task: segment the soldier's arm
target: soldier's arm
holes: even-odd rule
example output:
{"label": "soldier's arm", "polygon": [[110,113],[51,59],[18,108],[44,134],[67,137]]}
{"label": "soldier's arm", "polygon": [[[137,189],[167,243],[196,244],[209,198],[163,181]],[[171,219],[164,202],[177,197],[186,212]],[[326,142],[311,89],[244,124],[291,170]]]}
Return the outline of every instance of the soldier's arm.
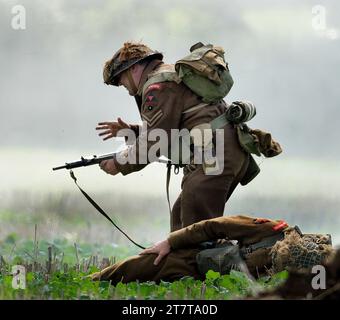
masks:
{"label": "soldier's arm", "polygon": [[281,231],[288,226],[284,221],[278,220],[264,219],[238,215],[240,216],[222,217],[201,221],[185,228],[170,233],[168,240],[172,249],[177,249],[195,246],[202,242],[220,239],[238,240],[244,244],[254,243],[260,241],[262,238],[273,235]]}
{"label": "soldier's arm", "polygon": [[[114,137],[118,137],[123,136],[128,144],[131,144],[135,142],[136,136],[137,138],[141,129],[141,126],[137,124],[129,124],[125,122],[119,117],[117,121],[111,121],[99,122],[96,128],[96,130],[100,131],[98,135],[102,137],[104,141]],[[134,135],[133,134],[134,139],[132,139],[132,135],[130,133],[129,137],[125,136],[124,134],[120,136],[120,132],[124,132],[123,128],[124,129],[129,129],[133,131]]]}
{"label": "soldier's arm", "polygon": [[[140,170],[146,166],[150,161],[148,157],[148,153],[150,149],[157,141],[149,141],[148,136],[150,130],[156,129],[163,129],[167,136],[170,137],[171,128],[179,128],[183,106],[182,96],[184,92],[184,87],[174,83],[166,82],[155,85],[151,85],[149,90],[146,91],[144,100],[141,106],[141,115],[143,122],[143,127],[141,132],[133,145],[132,145],[120,155],[121,158],[115,159],[115,164],[119,171],[124,175]],[[161,149],[169,151],[169,145],[170,139],[168,138],[167,140]],[[165,154],[160,153],[156,155],[158,157]],[[155,157],[155,159],[151,161],[157,161]],[[119,161],[120,159],[124,161]]]}

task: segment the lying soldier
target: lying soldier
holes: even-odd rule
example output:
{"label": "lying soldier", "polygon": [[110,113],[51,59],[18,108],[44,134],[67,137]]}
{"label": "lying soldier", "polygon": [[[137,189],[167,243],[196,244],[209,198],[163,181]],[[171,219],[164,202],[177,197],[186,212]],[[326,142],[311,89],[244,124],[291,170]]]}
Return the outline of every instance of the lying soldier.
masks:
{"label": "lying soldier", "polygon": [[308,268],[321,263],[330,256],[333,251],[329,235],[302,235],[298,227],[289,227],[285,221],[241,216],[220,217],[199,222],[185,228],[172,232],[167,239],[157,243],[152,247],[144,250],[140,255],[131,257],[121,262],[117,263],[91,275],[92,280],[103,280],[110,281],[114,285],[120,282],[126,283],[133,281],[173,281],[185,276],[190,276],[196,279],[204,280],[206,272],[210,269],[224,274],[233,269],[249,272],[254,276],[264,275],[271,267],[274,272],[280,271],[290,266],[301,268]]}

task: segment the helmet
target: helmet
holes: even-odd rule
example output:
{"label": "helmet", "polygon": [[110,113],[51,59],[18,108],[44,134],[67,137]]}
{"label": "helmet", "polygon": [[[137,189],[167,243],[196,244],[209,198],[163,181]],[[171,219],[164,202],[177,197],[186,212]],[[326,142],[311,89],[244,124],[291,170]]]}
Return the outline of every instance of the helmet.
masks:
{"label": "helmet", "polygon": [[329,260],[335,252],[332,246],[331,236],[328,234],[302,234],[298,227],[293,228],[289,228],[285,230],[285,236],[283,240],[276,243],[271,250],[272,263],[274,272],[278,272],[287,269],[307,269],[311,268],[315,265],[322,264]]}
{"label": "helmet", "polygon": [[119,75],[126,70],[135,64],[147,59],[156,59],[163,60],[163,54],[157,51],[155,51],[143,44],[139,43],[126,42],[114,55],[112,58],[105,63],[103,71],[103,75],[104,83],[113,85],[118,86]]}

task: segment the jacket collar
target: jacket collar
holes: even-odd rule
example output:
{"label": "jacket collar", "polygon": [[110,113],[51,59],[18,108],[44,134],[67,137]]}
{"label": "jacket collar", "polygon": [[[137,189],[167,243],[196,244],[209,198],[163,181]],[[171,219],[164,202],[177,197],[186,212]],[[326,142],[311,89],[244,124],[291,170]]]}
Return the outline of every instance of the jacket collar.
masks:
{"label": "jacket collar", "polygon": [[159,66],[164,63],[163,61],[156,59],[152,60],[151,60],[147,66],[145,68],[142,74],[140,82],[138,86],[137,96],[142,96],[142,92],[144,85],[148,79],[148,75]]}

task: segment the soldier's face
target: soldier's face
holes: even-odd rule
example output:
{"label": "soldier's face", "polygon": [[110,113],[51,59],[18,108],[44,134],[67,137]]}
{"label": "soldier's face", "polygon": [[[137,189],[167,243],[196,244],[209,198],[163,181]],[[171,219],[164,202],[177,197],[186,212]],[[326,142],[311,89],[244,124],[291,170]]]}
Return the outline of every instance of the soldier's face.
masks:
{"label": "soldier's face", "polygon": [[[122,73],[119,80],[118,84],[124,86],[128,91],[131,96],[135,96],[137,93],[137,89],[141,79],[144,68],[144,66],[139,64],[135,64],[127,70]],[[130,72],[131,76],[131,80],[135,83],[131,83],[128,76],[128,72]]]}
{"label": "soldier's face", "polygon": [[119,86],[123,86],[128,90],[129,94],[129,95],[133,95],[132,89],[130,83],[128,79],[127,72],[128,71],[124,71],[120,76],[120,78],[118,84]]}

